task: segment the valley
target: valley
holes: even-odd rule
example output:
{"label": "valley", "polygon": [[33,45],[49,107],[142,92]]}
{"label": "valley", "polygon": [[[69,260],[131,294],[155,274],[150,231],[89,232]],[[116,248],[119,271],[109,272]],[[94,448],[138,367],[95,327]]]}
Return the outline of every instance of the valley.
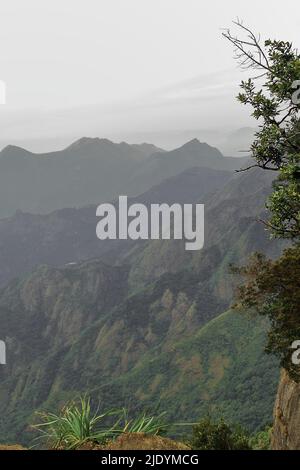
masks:
{"label": "valley", "polygon": [[103,408],[126,406],[134,413],[146,409],[166,411],[170,421],[190,421],[209,413],[223,415],[255,432],[271,422],[279,371],[277,359],[263,353],[268,324],[259,318],[253,319],[230,309],[235,281],[229,273],[229,263],[242,263],[252,251],[261,250],[273,257],[277,256],[284,245],[268,239],[263,227],[256,222],[256,216],[264,213],[264,199],[270,190],[271,178],[260,170],[238,174],[199,166],[195,169],[186,169],[127,202],[146,204],[168,202],[205,203],[205,245],[201,251],[186,251],[182,240],[97,240],[95,231],[96,221],[96,206],[64,209],[41,215],[22,213],[0,220],[1,291],[0,296],[0,332],[7,345],[7,365],[0,369],[1,442],[17,442],[28,445],[35,437],[30,427],[38,409],[55,410],[66,401],[87,392],[96,406],[99,402]]}

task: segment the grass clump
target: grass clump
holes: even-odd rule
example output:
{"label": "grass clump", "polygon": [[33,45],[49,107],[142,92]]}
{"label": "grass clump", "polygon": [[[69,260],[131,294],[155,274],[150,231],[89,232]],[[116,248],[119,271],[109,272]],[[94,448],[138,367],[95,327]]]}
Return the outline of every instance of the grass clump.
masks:
{"label": "grass clump", "polygon": [[124,433],[140,433],[156,435],[160,435],[166,431],[167,426],[163,421],[164,413],[157,416],[149,416],[143,413],[135,418],[130,419],[126,409],[116,410],[110,410],[98,415],[98,410],[93,413],[92,411],[90,398],[85,397],[81,397],[78,402],[73,401],[66,404],[58,414],[42,412],[38,414],[42,422],[32,426],[42,434],[37,438],[43,441],[45,445],[53,449],[60,449],[73,450],[82,446],[87,443],[104,444],[108,441],[114,439]]}

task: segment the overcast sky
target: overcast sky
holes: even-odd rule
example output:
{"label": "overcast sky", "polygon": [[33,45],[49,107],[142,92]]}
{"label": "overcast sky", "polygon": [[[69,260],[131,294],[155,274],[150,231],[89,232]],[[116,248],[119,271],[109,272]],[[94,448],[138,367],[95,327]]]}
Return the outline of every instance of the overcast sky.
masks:
{"label": "overcast sky", "polygon": [[1,144],[26,140],[30,141],[54,140],[59,147],[61,141],[84,135],[92,135],[130,140],[144,140],[156,134],[205,129],[236,128],[254,124],[248,117],[248,111],[234,101],[241,75],[233,59],[232,47],[221,37],[221,28],[228,27],[237,16],[264,37],[278,38],[292,41],[299,46],[300,7],[297,0],[276,1],[268,0],[254,0],[247,2],[233,0],[118,0],[0,0],[0,77],[6,84],[6,105],[0,105]]}

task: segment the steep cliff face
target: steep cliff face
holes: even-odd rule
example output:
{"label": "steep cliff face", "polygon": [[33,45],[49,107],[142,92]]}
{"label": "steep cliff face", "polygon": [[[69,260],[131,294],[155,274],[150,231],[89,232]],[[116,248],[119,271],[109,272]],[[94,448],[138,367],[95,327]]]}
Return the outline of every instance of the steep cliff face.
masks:
{"label": "steep cliff face", "polygon": [[30,426],[36,419],[35,410],[56,410],[66,401],[87,393],[96,407],[100,403],[104,410],[125,405],[134,413],[144,410],[156,410],[158,406],[168,413],[169,422],[192,421],[214,409],[221,410],[225,418],[240,423],[252,431],[262,427],[270,421],[278,380],[278,363],[263,353],[266,325],[230,311],[222,313],[227,306],[210,289],[209,280],[190,271],[165,275],[142,290],[130,294],[128,288],[128,268],[121,266],[110,267],[97,260],[57,268],[41,266],[31,274],[12,282],[0,291],[0,333],[7,346],[7,364],[0,369],[0,443],[17,442],[26,445],[36,437]]}
{"label": "steep cliff face", "polygon": [[272,442],[272,450],[300,450],[300,385],[290,379],[286,371],[281,371],[281,377],[274,409],[274,428]]}

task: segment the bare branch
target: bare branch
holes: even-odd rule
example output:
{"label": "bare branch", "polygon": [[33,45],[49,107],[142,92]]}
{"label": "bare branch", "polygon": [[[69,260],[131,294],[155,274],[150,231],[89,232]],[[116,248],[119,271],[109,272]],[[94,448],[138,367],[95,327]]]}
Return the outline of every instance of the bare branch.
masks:
{"label": "bare branch", "polygon": [[261,165],[257,163],[252,165],[251,165],[247,167],[236,170],[233,170],[238,173],[242,172],[247,171],[253,168],[260,168],[266,170],[273,171],[277,171],[280,169],[277,167],[269,167],[265,165]]}
{"label": "bare branch", "polygon": [[[268,59],[266,54],[260,44],[260,34],[257,38],[253,32],[248,28],[238,19],[237,21],[233,21],[233,25],[234,24],[243,30],[247,33],[248,40],[244,40],[232,35],[230,29],[227,29],[221,34],[234,45],[235,49],[235,58],[239,61],[239,65],[243,68],[255,68],[262,69],[266,71],[270,71],[270,67]],[[251,48],[247,50],[246,46]]]}

